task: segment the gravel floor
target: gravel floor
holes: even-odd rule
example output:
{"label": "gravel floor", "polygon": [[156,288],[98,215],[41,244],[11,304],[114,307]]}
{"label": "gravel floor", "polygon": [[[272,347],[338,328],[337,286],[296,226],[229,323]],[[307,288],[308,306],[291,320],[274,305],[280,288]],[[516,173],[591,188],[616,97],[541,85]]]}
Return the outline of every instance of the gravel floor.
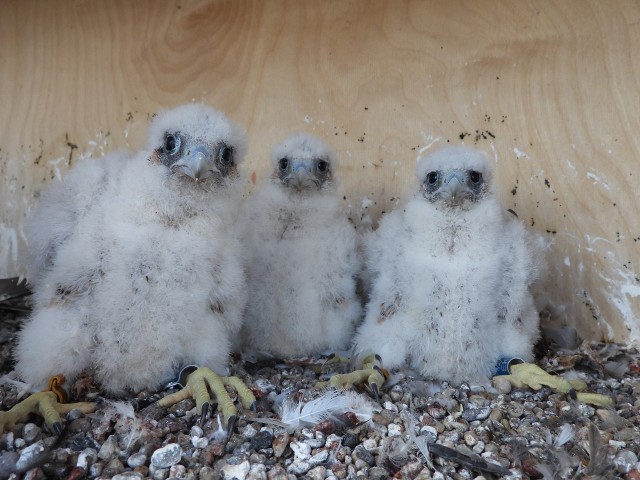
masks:
{"label": "gravel floor", "polygon": [[[588,383],[590,391],[610,395],[617,405],[613,411],[574,402],[570,396],[549,391],[514,390],[507,394],[492,393],[466,385],[455,388],[423,381],[405,373],[393,375],[393,387],[386,388],[378,402],[362,392],[375,408],[372,421],[363,423],[351,414],[292,432],[253,420],[259,417],[275,417],[282,399],[290,395],[303,403],[321,394],[314,386],[321,375],[322,358],[275,363],[254,364],[233,360],[232,371],[246,381],[258,398],[258,412],[242,412],[232,436],[223,439],[215,416],[199,428],[194,402],[188,399],[166,410],[148,402],[165,393],[141,392],[136,399],[103,399],[90,377],[83,377],[73,385],[74,399],[99,401],[96,413],[85,415],[73,410],[68,416],[65,430],[59,439],[47,432],[38,417],[3,433],[0,439],[0,478],[31,479],[62,478],[245,479],[343,479],[347,478],[472,479],[573,479],[640,479],[640,399],[640,352],[635,348],[609,344],[584,343],[571,351],[541,349],[538,364],[549,371],[577,376]],[[9,354],[24,313],[0,309],[0,343],[2,374],[10,372]],[[20,387],[5,378],[0,388],[0,409],[7,410],[17,402]],[[419,446],[430,449],[426,460]]]}

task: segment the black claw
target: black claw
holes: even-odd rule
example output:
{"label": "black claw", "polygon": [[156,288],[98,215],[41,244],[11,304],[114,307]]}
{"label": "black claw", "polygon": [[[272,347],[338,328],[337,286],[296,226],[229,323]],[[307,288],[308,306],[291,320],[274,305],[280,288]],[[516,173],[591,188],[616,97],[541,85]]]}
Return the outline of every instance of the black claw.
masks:
{"label": "black claw", "polygon": [[227,426],[227,435],[230,437],[235,427],[236,421],[237,421],[237,417],[234,415],[229,418]]}
{"label": "black claw", "polygon": [[375,354],[374,356],[377,361],[382,364],[382,359],[380,355],[379,354]]}
{"label": "black claw", "polygon": [[200,420],[198,425],[202,428],[208,417],[210,406],[209,402],[204,402],[202,406]]}
{"label": "black claw", "polygon": [[577,393],[575,389],[571,388],[568,393],[569,397],[573,400],[577,400]]}
{"label": "black claw", "polygon": [[373,393],[375,397],[376,401],[379,401],[379,392],[378,387],[376,383],[371,383],[370,386],[371,390]]}
{"label": "black claw", "polygon": [[334,358],[337,355],[334,353],[332,353],[328,355],[326,359],[328,361]]}
{"label": "black claw", "polygon": [[60,436],[62,433],[63,432],[63,428],[60,422],[54,422],[52,426],[52,429],[56,436]]}
{"label": "black claw", "polygon": [[253,402],[250,407],[251,411],[256,412],[257,412],[257,400]]}

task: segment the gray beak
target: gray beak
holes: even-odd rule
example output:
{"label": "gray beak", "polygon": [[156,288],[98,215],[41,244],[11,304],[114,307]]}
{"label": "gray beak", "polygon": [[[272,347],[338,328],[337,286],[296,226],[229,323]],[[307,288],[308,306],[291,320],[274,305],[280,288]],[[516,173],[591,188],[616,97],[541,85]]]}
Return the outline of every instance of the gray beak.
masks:
{"label": "gray beak", "polygon": [[189,149],[184,158],[175,163],[171,167],[171,171],[175,173],[179,173],[187,176],[198,182],[206,179],[218,170],[213,163],[213,153],[211,149],[205,145],[197,145],[193,148]]}
{"label": "gray beak", "polygon": [[442,180],[442,185],[439,192],[447,202],[453,205],[456,205],[469,195],[469,190],[466,184],[466,180],[461,172],[455,172],[455,171],[447,174]]}
{"label": "gray beak", "polygon": [[293,164],[292,169],[290,174],[287,178],[287,183],[291,186],[299,190],[311,187],[316,185],[312,174],[310,168],[310,166],[303,162],[297,162]]}

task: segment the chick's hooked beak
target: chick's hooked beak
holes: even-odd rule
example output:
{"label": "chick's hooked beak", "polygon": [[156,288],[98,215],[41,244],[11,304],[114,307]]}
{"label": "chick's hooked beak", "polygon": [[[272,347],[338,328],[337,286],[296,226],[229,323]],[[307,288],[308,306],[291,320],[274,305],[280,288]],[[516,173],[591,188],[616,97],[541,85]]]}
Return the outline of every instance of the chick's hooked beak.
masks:
{"label": "chick's hooked beak", "polygon": [[439,190],[439,192],[447,202],[453,205],[456,205],[462,202],[465,198],[469,197],[471,193],[469,189],[463,172],[453,171],[444,175],[442,179],[442,185]]}
{"label": "chick's hooked beak", "polygon": [[315,179],[307,162],[295,162],[291,167],[291,173],[285,178],[285,182],[291,186],[300,190],[317,185]]}
{"label": "chick's hooked beak", "polygon": [[174,173],[178,172],[191,178],[197,182],[204,180],[218,170],[215,166],[213,159],[213,151],[207,145],[199,144],[194,147],[189,149],[184,157],[171,166],[171,171]]}

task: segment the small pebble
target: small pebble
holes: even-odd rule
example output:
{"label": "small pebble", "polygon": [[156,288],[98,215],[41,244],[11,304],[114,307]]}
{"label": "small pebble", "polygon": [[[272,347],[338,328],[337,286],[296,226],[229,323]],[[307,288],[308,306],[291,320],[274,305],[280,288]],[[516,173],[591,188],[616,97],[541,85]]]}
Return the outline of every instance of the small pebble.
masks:
{"label": "small pebble", "polygon": [[28,423],[23,426],[22,432],[22,437],[24,441],[28,444],[32,444],[37,438],[41,433],[41,429],[36,425],[32,423]]}
{"label": "small pebble", "polygon": [[191,442],[194,448],[198,448],[200,449],[205,448],[208,446],[209,442],[207,438],[206,437],[202,437],[192,436],[191,438]]}
{"label": "small pebble", "polygon": [[289,443],[290,437],[288,433],[284,432],[276,436],[273,440],[272,445],[274,452],[275,457],[277,458],[281,457]]}
{"label": "small pebble", "polygon": [[310,458],[308,461],[311,466],[316,466],[325,462],[326,462],[329,456],[329,451],[327,450],[321,450]]}
{"label": "small pebble", "polygon": [[296,460],[305,460],[309,459],[311,452],[311,447],[307,444],[303,442],[290,442],[290,446],[293,451]]}
{"label": "small pebble", "polygon": [[402,435],[403,431],[401,426],[397,424],[393,423],[390,423],[387,428],[388,428],[388,434],[390,437],[394,437]]}
{"label": "small pebble", "polygon": [[144,477],[141,473],[135,472],[122,472],[124,473],[117,474],[112,477],[111,480],[124,480],[139,479],[143,479]]}
{"label": "small pebble", "polygon": [[161,448],[156,450],[152,455],[151,459],[151,463],[158,468],[168,468],[175,464],[179,462],[181,458],[182,452],[181,446],[175,443],[171,443]]}
{"label": "small pebble", "polygon": [[294,462],[290,464],[287,468],[287,472],[296,475],[303,475],[311,469],[311,465],[308,461],[300,460],[294,460]]}
{"label": "small pebble", "polygon": [[118,449],[117,443],[117,439],[115,435],[110,435],[107,439],[102,445],[98,453],[98,457],[103,460],[108,460],[112,458],[115,454],[117,447]]}
{"label": "small pebble", "polygon": [[617,471],[621,473],[629,473],[638,463],[638,458],[637,454],[629,450],[622,450],[618,452],[613,461],[613,463]]}
{"label": "small pebble", "polygon": [[321,480],[325,479],[327,472],[327,471],[326,467],[322,466],[316,466],[307,472],[306,477],[310,480]]}
{"label": "small pebble", "polygon": [[169,473],[170,477],[183,478],[185,477],[186,471],[186,467],[182,465],[178,464],[174,465],[172,465],[169,470]]}
{"label": "small pebble", "polygon": [[25,470],[34,463],[39,456],[45,451],[43,443],[39,441],[25,448],[20,452],[20,456],[16,462],[15,467],[18,470]]}
{"label": "small pebble", "polygon": [[221,468],[222,479],[227,480],[245,480],[250,470],[250,464],[248,460],[245,460],[238,464],[227,464]]}
{"label": "small pebble", "polygon": [[[398,385],[394,385],[389,392],[389,395],[393,402],[397,402],[401,401],[404,395],[404,392],[402,386]],[[385,408],[387,408],[386,405]]]}
{"label": "small pebble", "polygon": [[132,455],[127,459],[127,463],[131,468],[135,468],[139,466],[145,465],[147,461],[147,456],[143,453],[138,452]]}
{"label": "small pebble", "polygon": [[375,460],[373,454],[364,447],[356,447],[353,452],[353,457],[357,459],[361,459],[370,466],[374,466]]}
{"label": "small pebble", "polygon": [[242,430],[241,434],[245,440],[251,440],[258,432],[252,425],[248,425]]}

